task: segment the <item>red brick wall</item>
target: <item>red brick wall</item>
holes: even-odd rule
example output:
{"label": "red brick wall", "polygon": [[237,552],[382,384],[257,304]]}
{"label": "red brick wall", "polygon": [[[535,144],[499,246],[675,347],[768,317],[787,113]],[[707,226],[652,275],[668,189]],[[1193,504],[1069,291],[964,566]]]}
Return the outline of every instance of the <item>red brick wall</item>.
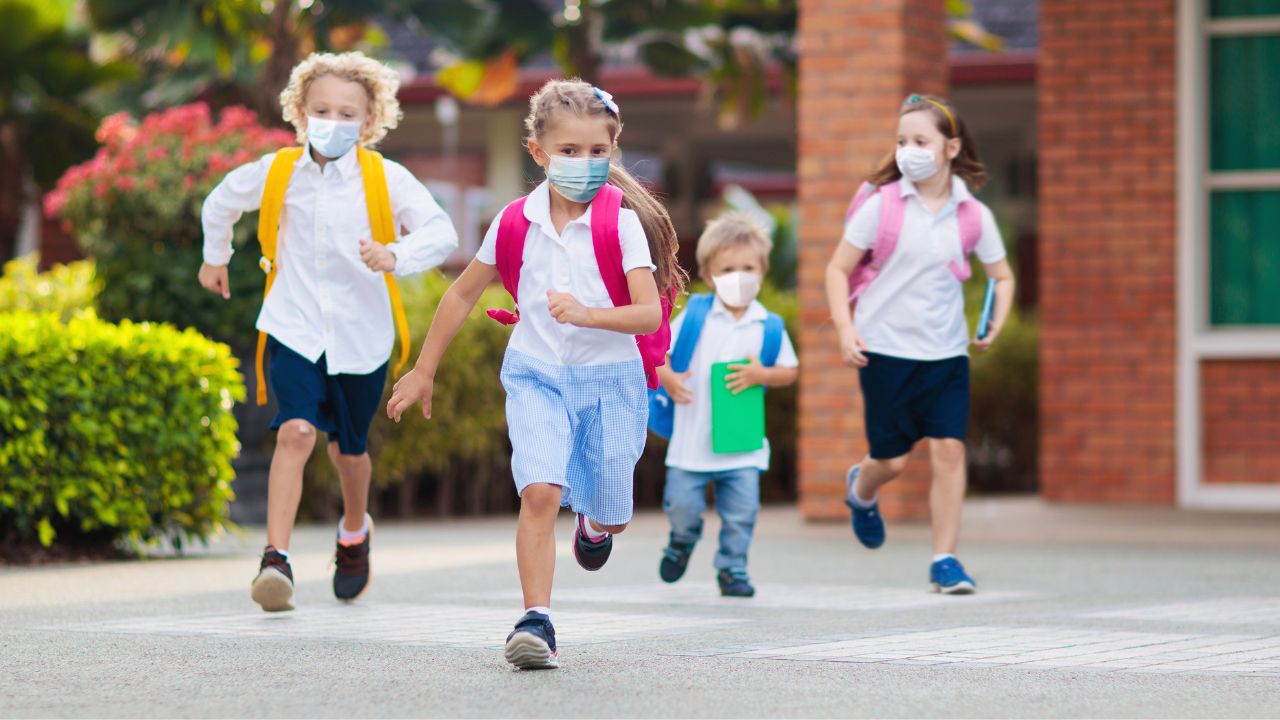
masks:
{"label": "red brick wall", "polygon": [[1175,0],[1041,0],[1039,95],[1040,210],[1041,424],[1040,477],[1043,495],[1050,500],[1172,504],[1175,497],[1175,190]]}
{"label": "red brick wall", "polygon": [[[825,266],[842,232],[843,214],[850,198],[874,162],[893,149],[897,112],[904,97],[912,92],[946,93],[948,72],[945,0],[800,0],[798,41],[800,50],[798,195],[800,205],[799,300],[801,312],[798,477],[801,512],[809,519],[846,519],[848,511],[842,504],[844,471],[867,452],[855,371],[840,364],[824,293]],[[928,464],[916,460],[907,474],[884,491],[884,511],[892,516],[927,516]]]}
{"label": "red brick wall", "polygon": [[1249,483],[1272,484],[1280,483],[1280,361],[1212,361],[1201,364],[1201,395],[1203,422],[1203,478],[1206,483]]}

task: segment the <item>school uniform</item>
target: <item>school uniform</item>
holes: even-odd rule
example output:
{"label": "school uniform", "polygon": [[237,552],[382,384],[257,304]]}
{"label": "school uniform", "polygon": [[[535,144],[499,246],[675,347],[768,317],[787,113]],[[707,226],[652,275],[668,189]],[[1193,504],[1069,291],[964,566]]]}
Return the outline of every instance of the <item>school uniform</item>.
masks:
{"label": "school uniform", "polygon": [[[506,411],[513,451],[512,468],[518,494],[533,482],[562,486],[562,504],[602,525],[624,524],[632,518],[634,468],[645,446],[648,411],[648,397],[644,367],[633,335],[558,323],[548,311],[548,290],[571,294],[586,307],[609,308],[614,307],[596,262],[591,231],[591,207],[557,233],[552,222],[549,183],[544,181],[528,195],[523,211],[530,224],[525,242],[517,296],[520,318],[511,335],[500,375],[507,396]],[[623,207],[618,217],[623,270],[655,269],[641,222],[635,212]],[[496,265],[499,216],[491,225],[475,258],[482,263]]]}
{"label": "school uniform", "polygon": [[[671,539],[676,543],[691,544],[701,539],[706,485],[714,485],[717,512],[721,519],[720,546],[714,562],[716,569],[745,572],[748,553],[760,504],[759,487],[760,472],[769,469],[770,447],[766,437],[762,449],[741,453],[714,453],[712,447],[711,371],[713,364],[760,356],[767,311],[759,301],[751,302],[741,318],[736,318],[717,296],[707,315],[689,364],[691,374],[684,382],[693,394],[691,403],[674,405],[674,420],[666,460],[668,470],[664,494],[664,508],[671,524]],[[798,367],[798,359],[792,342],[784,329],[780,351],[773,367]],[[672,321],[672,337],[678,337],[687,315],[683,313]]]}
{"label": "school uniform", "polygon": [[[304,419],[339,443],[342,454],[357,455],[365,453],[369,428],[380,401],[395,334],[390,301],[383,275],[368,268],[360,258],[360,240],[372,240],[363,182],[355,148],[322,167],[313,159],[308,146],[297,160],[284,199],[276,263],[279,272],[258,316],[256,328],[269,335],[271,389],[279,406],[273,429],[292,419]],[[450,220],[425,187],[402,165],[383,159],[396,230],[410,230],[387,247],[396,257],[395,275],[408,276],[438,265],[458,246],[458,236]],[[274,153],[231,171],[206,199],[202,211],[205,263],[225,266],[232,256],[232,228],[243,213],[258,209]]]}
{"label": "school uniform", "polygon": [[[873,459],[888,459],[907,454],[917,441],[926,437],[965,440],[969,413],[969,334],[964,313],[963,287],[948,264],[964,262],[956,210],[961,202],[976,200],[962,179],[953,175],[950,200],[936,215],[928,210],[913,182],[906,178],[899,180],[905,208],[902,230],[896,247],[879,273],[856,302],[854,323],[867,345],[869,364],[859,371],[864,398],[865,422]],[[870,197],[846,223],[843,240],[866,252],[874,248],[882,198],[877,194]],[[981,203],[981,234],[974,253],[985,264],[1001,261],[1006,255],[996,222],[989,208]]]}

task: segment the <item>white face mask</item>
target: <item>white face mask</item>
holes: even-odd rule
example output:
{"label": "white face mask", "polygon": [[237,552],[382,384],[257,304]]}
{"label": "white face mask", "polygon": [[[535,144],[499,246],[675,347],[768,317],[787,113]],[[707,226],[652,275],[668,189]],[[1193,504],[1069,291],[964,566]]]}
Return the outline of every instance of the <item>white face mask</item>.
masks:
{"label": "white face mask", "polygon": [[897,149],[895,157],[897,165],[903,175],[913,182],[925,180],[937,174],[938,170],[935,159],[935,154],[932,150],[916,146],[902,146]]}
{"label": "white face mask", "polygon": [[307,138],[312,148],[325,158],[336,159],[346,154],[356,143],[360,136],[362,126],[361,122],[341,122],[327,119],[308,116],[306,132]]}
{"label": "white face mask", "polygon": [[712,278],[716,294],[725,306],[732,308],[742,308],[751,304],[755,299],[760,291],[762,279],[761,275],[751,272],[736,271],[718,276]]}

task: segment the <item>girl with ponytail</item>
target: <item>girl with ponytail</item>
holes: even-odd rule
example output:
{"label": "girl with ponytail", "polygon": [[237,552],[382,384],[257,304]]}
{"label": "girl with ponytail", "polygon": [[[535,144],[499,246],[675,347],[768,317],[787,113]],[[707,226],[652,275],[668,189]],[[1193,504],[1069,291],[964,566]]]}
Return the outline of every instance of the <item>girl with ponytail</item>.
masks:
{"label": "girl with ponytail", "polygon": [[670,339],[668,322],[672,298],[683,290],[685,275],[677,262],[678,239],[664,206],[616,161],[621,112],[609,94],[577,79],[550,81],[531,98],[525,146],[548,178],[527,195],[509,204],[491,226],[475,259],[442,298],[415,368],[396,384],[387,412],[395,420],[420,401],[424,417],[430,418],[434,374],[448,345],[489,284],[500,279],[515,301],[516,311],[489,310],[492,318],[514,326],[502,367],[515,483],[521,502],[515,547],[526,610],[507,639],[506,659],[520,669],[558,667],[558,656],[549,608],[555,560],[554,523],[562,505],[575,511],[574,557],[585,570],[596,571],[608,561],[614,534],[624,531],[632,516],[632,474],[646,442],[648,387],[657,387],[656,368],[664,362]]}

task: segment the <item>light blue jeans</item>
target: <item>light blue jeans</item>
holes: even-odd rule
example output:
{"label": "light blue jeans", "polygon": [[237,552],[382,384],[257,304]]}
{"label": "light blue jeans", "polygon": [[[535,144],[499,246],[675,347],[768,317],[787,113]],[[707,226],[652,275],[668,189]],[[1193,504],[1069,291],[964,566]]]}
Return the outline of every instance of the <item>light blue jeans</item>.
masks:
{"label": "light blue jeans", "polygon": [[702,515],[706,509],[706,488],[708,484],[714,484],[715,506],[721,521],[718,552],[715,557],[714,566],[718,570],[746,571],[747,557],[760,504],[759,483],[760,471],[753,467],[713,472],[694,472],[668,467],[664,496],[664,509],[670,521],[672,541],[694,544],[702,537],[703,523]]}

